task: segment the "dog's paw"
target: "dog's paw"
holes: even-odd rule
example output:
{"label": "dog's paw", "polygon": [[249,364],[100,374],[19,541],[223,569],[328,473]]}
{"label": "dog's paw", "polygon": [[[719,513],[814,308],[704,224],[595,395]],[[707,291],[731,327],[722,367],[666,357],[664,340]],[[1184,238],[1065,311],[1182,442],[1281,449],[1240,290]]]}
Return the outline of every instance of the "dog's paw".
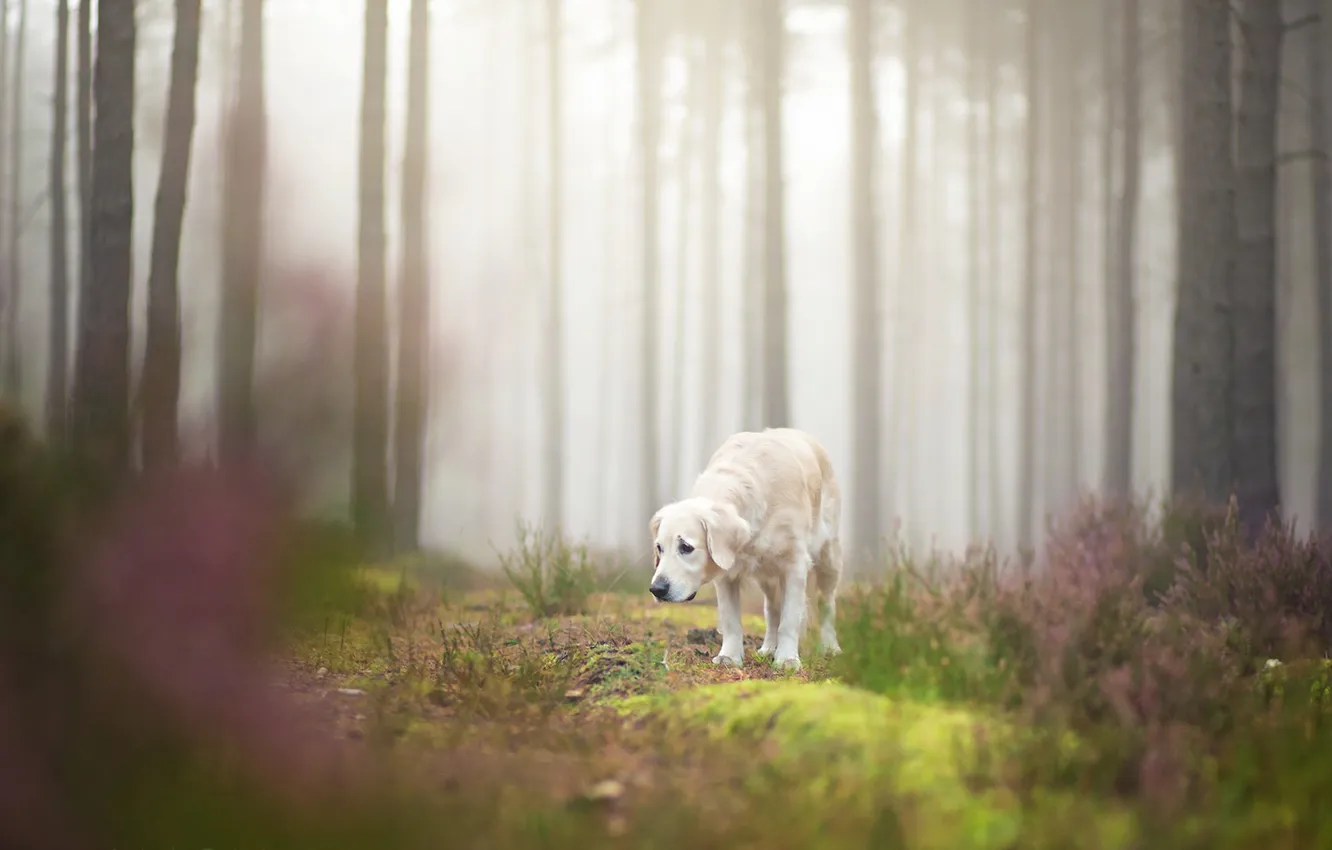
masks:
{"label": "dog's paw", "polygon": [[765,644],[756,650],[756,654],[760,657],[767,657],[771,655],[775,652],[775,647],[772,647]]}
{"label": "dog's paw", "polygon": [[779,656],[774,659],[775,664],[779,669],[791,671],[797,671],[801,669],[801,663],[798,656],[793,655],[789,656]]}
{"label": "dog's paw", "polygon": [[725,666],[742,667],[742,660],[729,656],[719,654],[712,659],[713,664],[721,666]]}
{"label": "dog's paw", "polygon": [[826,644],[821,647],[823,653],[828,656],[836,656],[842,653],[841,647],[836,643],[832,643],[830,644]]}

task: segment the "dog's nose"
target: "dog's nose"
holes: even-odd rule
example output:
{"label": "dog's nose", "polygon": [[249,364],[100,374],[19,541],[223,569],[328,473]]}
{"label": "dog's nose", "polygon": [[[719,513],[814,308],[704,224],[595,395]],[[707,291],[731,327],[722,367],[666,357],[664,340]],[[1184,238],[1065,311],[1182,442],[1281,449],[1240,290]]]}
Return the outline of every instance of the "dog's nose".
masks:
{"label": "dog's nose", "polygon": [[669,582],[664,581],[653,582],[650,586],[650,591],[654,597],[661,601],[669,592]]}

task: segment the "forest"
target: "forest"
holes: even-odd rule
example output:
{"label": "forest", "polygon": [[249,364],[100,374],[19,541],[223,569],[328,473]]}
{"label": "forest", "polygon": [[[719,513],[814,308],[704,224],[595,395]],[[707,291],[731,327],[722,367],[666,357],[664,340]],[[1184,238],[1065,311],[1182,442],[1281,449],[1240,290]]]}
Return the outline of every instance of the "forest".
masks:
{"label": "forest", "polygon": [[[1332,846],[1332,765],[1332,468],[1332,0],[0,0],[0,845],[8,847],[518,847],[1251,848]],[[661,605],[649,598],[653,512],[684,495],[728,435],[785,426],[808,430],[826,447],[841,486],[844,568],[833,653],[801,637],[802,666],[782,668],[759,651],[767,602],[744,591],[742,666],[718,665],[720,590]]]}

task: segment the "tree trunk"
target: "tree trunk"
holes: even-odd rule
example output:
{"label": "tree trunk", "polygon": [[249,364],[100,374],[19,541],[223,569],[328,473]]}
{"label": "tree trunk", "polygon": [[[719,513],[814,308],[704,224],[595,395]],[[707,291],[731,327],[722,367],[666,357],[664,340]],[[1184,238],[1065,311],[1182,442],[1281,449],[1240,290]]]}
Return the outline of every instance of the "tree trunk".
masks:
{"label": "tree trunk", "polygon": [[92,468],[104,475],[115,478],[128,470],[129,430],[129,372],[131,265],[132,260],[134,112],[136,26],[133,0],[100,0],[98,38],[94,75],[95,112],[91,187],[93,263],[90,288],[84,295],[80,310],[73,427],[77,444]]}
{"label": "tree trunk", "polygon": [[398,360],[395,446],[394,509],[396,519],[395,546],[400,552],[419,549],[419,525],[421,512],[425,425],[429,402],[429,388],[426,380],[430,301],[426,198],[429,181],[429,0],[411,0],[408,57],[407,105],[402,176],[401,212],[403,232],[399,302]]}
{"label": "tree trunk", "polygon": [[1244,18],[1247,49],[1243,65],[1236,143],[1236,220],[1237,234],[1232,318],[1234,347],[1232,464],[1242,525],[1251,536],[1260,532],[1269,518],[1279,522],[1280,491],[1277,464],[1277,419],[1276,214],[1276,141],[1284,22],[1280,3],[1246,3]]}
{"label": "tree trunk", "polygon": [[1227,0],[1185,0],[1182,18],[1180,148],[1178,159],[1178,246],[1179,288],[1175,320],[1171,403],[1172,489],[1178,496],[1195,495],[1215,504],[1225,504],[1234,481],[1232,451],[1232,410],[1233,342],[1231,332],[1233,247],[1236,237],[1232,127],[1230,6]]}
{"label": "tree trunk", "polygon": [[545,373],[543,382],[547,405],[544,515],[551,528],[560,529],[563,523],[563,478],[564,422],[562,348],[562,225],[563,184],[562,69],[563,8],[561,0],[547,0],[548,29],[549,163],[550,186],[548,199],[549,257],[548,264],[549,284],[547,296],[546,349],[543,359]]}
{"label": "tree trunk", "polygon": [[[918,269],[918,197],[921,96],[920,40],[922,35],[917,4],[903,0],[904,25],[903,34],[904,120],[899,215],[898,275],[893,313],[891,406],[889,412],[888,445],[894,453],[899,473],[895,480],[889,478],[889,491],[900,489],[906,505],[912,502],[916,446],[913,440],[914,433],[916,368],[912,364],[917,336],[918,295],[916,288]],[[891,525],[899,518],[890,512],[887,518]],[[895,493],[886,500],[893,506],[896,502]]]}
{"label": "tree trunk", "polygon": [[148,288],[147,332],[141,394],[143,403],[142,456],[146,469],[172,465],[178,460],[178,403],[180,390],[181,342],[178,271],[181,238],[195,120],[195,98],[199,55],[201,0],[175,0],[175,29],[161,169],[156,203]]}
{"label": "tree trunk", "polygon": [[59,443],[65,441],[67,424],[69,332],[69,294],[66,209],[67,193],[65,176],[68,105],[69,0],[56,0],[56,50],[54,64],[54,94],[50,162],[50,271],[49,348],[46,389],[46,429],[48,441]]}
{"label": "tree trunk", "polygon": [[7,326],[6,333],[7,347],[5,359],[4,382],[7,395],[18,403],[22,393],[22,348],[19,336],[22,284],[22,234],[25,217],[23,191],[23,155],[25,74],[25,52],[27,24],[27,0],[19,0],[14,52],[13,81],[10,126],[11,137],[10,206],[9,271],[10,297],[6,316]]}
{"label": "tree trunk", "polygon": [[352,515],[359,538],[374,551],[383,548],[388,530],[387,479],[387,336],[385,290],[385,152],[388,12],[386,0],[366,0],[364,23],[363,87],[360,127],[359,181],[358,274],[355,333],[355,395],[353,441]]}
{"label": "tree trunk", "polygon": [[679,131],[679,142],[677,146],[677,226],[675,275],[674,350],[671,401],[676,423],[672,430],[671,449],[667,464],[667,484],[673,493],[685,479],[684,452],[687,415],[685,380],[688,369],[688,328],[686,317],[689,301],[689,251],[690,223],[693,200],[693,163],[696,143],[695,118],[699,111],[699,88],[696,77],[698,63],[691,52],[686,58],[686,82],[683,100],[685,108]]}
{"label": "tree trunk", "polygon": [[725,41],[719,4],[710,4],[706,19],[706,53],[703,64],[702,99],[701,227],[702,233],[702,316],[701,369],[700,464],[705,464],[721,439],[718,413],[720,397],[721,288],[722,282],[720,209],[721,205],[721,128],[723,117],[723,93],[725,65]]}
{"label": "tree trunk", "polygon": [[1043,71],[1040,55],[1042,45],[1040,23],[1046,4],[1039,0],[1027,0],[1025,96],[1027,106],[1025,148],[1025,212],[1023,228],[1023,253],[1021,279],[1021,313],[1018,336],[1021,341],[1020,416],[1017,499],[1018,503],[1017,529],[1019,545],[1028,549],[1032,544],[1035,531],[1035,462],[1037,355],[1036,324],[1038,291],[1037,272],[1041,146],[1040,80]]}
{"label": "tree trunk", "polygon": [[[3,322],[3,347],[0,351],[0,389],[17,407],[22,403],[9,384],[9,353],[18,349],[17,341],[13,339],[17,330],[17,313],[19,305],[19,281],[14,278],[9,265],[6,261],[0,272],[0,304],[3,308],[0,317]],[[9,64],[9,0],[0,0],[0,164],[7,158],[7,147],[10,140],[7,134],[11,95],[8,72]],[[12,234],[7,232],[0,240],[0,260],[4,260],[15,248],[8,242]],[[0,186],[5,184],[0,178]]]}
{"label": "tree trunk", "polygon": [[658,356],[657,318],[659,298],[659,233],[658,154],[660,118],[660,61],[658,47],[660,36],[656,30],[657,4],[652,0],[638,0],[638,12],[636,20],[636,42],[638,55],[637,82],[639,106],[640,154],[642,161],[642,264],[641,347],[642,371],[640,388],[642,437],[641,462],[642,509],[649,513],[655,510],[661,498],[659,463],[660,431],[657,402]]}
{"label": "tree trunk", "polygon": [[1064,127],[1064,214],[1068,234],[1064,248],[1064,270],[1061,301],[1064,312],[1061,318],[1064,359],[1059,406],[1062,422],[1062,441],[1064,452],[1060,464],[1059,501],[1056,506],[1062,512],[1074,507],[1082,482],[1082,342],[1081,323],[1082,301],[1082,233],[1080,221],[1082,202],[1084,122],[1085,93],[1080,88],[1078,67],[1086,45],[1083,39],[1086,12],[1071,3],[1066,9],[1065,23],[1068,29],[1065,35],[1067,67],[1063,75]]}
{"label": "tree trunk", "polygon": [[[1314,158],[1314,242],[1316,254],[1316,294],[1318,309],[1318,332],[1320,388],[1319,464],[1317,473],[1316,508],[1317,529],[1324,532],[1332,532],[1332,170],[1327,155]],[[1332,96],[1332,87],[1328,81],[1329,65],[1327,51],[1332,48],[1332,2],[1322,0],[1314,6],[1321,14],[1314,39],[1308,50],[1308,82],[1310,102],[1310,147],[1315,151],[1327,151],[1332,128],[1329,124],[1329,100]]]}
{"label": "tree trunk", "polygon": [[763,102],[765,223],[764,240],[764,303],[763,414],[765,427],[775,428],[790,425],[787,342],[787,295],[784,197],[783,109],[785,19],[784,2],[767,2],[762,7],[761,77]]}
{"label": "tree trunk", "polygon": [[[1107,236],[1114,236],[1114,242],[1107,241],[1108,281],[1106,307],[1108,353],[1105,486],[1108,497],[1125,503],[1132,498],[1132,441],[1135,402],[1134,385],[1136,366],[1136,231],[1140,176],[1141,112],[1141,29],[1139,0],[1122,0],[1122,55],[1119,97],[1121,103],[1123,127],[1120,152],[1122,181],[1117,202],[1117,223],[1109,227]],[[1113,150],[1114,124],[1106,127],[1106,149]],[[1114,172],[1112,158],[1106,171]]]}
{"label": "tree trunk", "polygon": [[742,427],[749,430],[760,428],[762,400],[762,355],[763,335],[761,259],[762,250],[763,184],[761,101],[758,80],[758,40],[752,33],[756,12],[746,18],[750,32],[746,42],[749,58],[749,84],[747,88],[743,122],[746,145],[744,248],[742,276],[742,301],[744,314],[743,341],[743,397],[740,421]]}
{"label": "tree trunk", "polygon": [[267,143],[264,80],[264,0],[242,0],[239,68],[236,101],[230,122],[225,165],[227,179],[223,191],[223,283],[220,302],[218,401],[219,429],[219,456],[226,464],[243,458],[253,449],[257,424],[253,391],[257,332],[258,291],[265,253],[263,219]]}
{"label": "tree trunk", "polygon": [[882,520],[881,487],[882,483],[881,384],[882,343],[876,203],[878,137],[874,78],[873,45],[874,19],[871,0],[849,0],[848,39],[851,122],[851,165],[850,176],[854,277],[852,325],[853,482],[854,496],[851,536],[857,547],[875,559],[881,554],[880,524]]}
{"label": "tree trunk", "polygon": [[[94,0],[81,0],[79,7],[76,34],[76,149],[79,237],[79,261],[78,304],[82,305],[84,296],[91,288],[92,263],[91,208],[92,146],[92,65],[91,8]],[[7,0],[0,0],[0,4],[7,5]]]}
{"label": "tree trunk", "polygon": [[[966,528],[971,539],[977,539],[982,531],[982,474],[983,406],[982,380],[984,337],[982,324],[983,284],[982,230],[984,223],[982,202],[981,149],[981,121],[980,108],[983,101],[983,56],[981,27],[983,20],[979,8],[968,9],[965,38],[967,125],[967,272],[968,364],[967,443],[968,473],[966,478],[968,499]],[[987,469],[985,475],[993,475],[993,469]],[[989,423],[989,430],[994,430],[994,423]]]}
{"label": "tree trunk", "polygon": [[987,61],[985,78],[987,115],[985,168],[986,200],[987,204],[986,227],[989,301],[988,318],[989,357],[987,410],[991,427],[987,429],[989,471],[989,532],[993,537],[1002,534],[1005,525],[1001,520],[1001,507],[1005,502],[1002,478],[1000,426],[1003,403],[1000,391],[1000,363],[1005,351],[1000,335],[1001,306],[1005,300],[1002,294],[1008,279],[1002,251],[1001,200],[1006,194],[999,175],[1000,128],[999,115],[1001,98],[999,84],[1003,68],[1003,57],[998,24],[1003,16],[993,13],[987,19],[990,31],[986,39]]}

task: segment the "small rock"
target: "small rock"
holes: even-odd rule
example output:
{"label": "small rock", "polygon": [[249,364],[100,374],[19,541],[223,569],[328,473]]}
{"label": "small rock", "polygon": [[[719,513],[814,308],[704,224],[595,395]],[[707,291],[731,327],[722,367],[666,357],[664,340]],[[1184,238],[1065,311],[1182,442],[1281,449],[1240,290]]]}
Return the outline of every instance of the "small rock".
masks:
{"label": "small rock", "polygon": [[565,700],[569,702],[576,702],[582,699],[585,694],[585,690],[581,688],[574,688],[566,691],[564,695]]}
{"label": "small rock", "polygon": [[620,798],[623,794],[625,789],[622,783],[613,779],[607,779],[597,783],[584,795],[588,800],[598,802],[611,802]]}
{"label": "small rock", "polygon": [[322,679],[327,676],[328,672],[328,667],[322,666],[317,669],[316,674],[316,678]]}
{"label": "small rock", "polygon": [[358,697],[364,695],[365,691],[362,689],[356,688],[345,687],[337,689],[337,693],[347,696]]}

